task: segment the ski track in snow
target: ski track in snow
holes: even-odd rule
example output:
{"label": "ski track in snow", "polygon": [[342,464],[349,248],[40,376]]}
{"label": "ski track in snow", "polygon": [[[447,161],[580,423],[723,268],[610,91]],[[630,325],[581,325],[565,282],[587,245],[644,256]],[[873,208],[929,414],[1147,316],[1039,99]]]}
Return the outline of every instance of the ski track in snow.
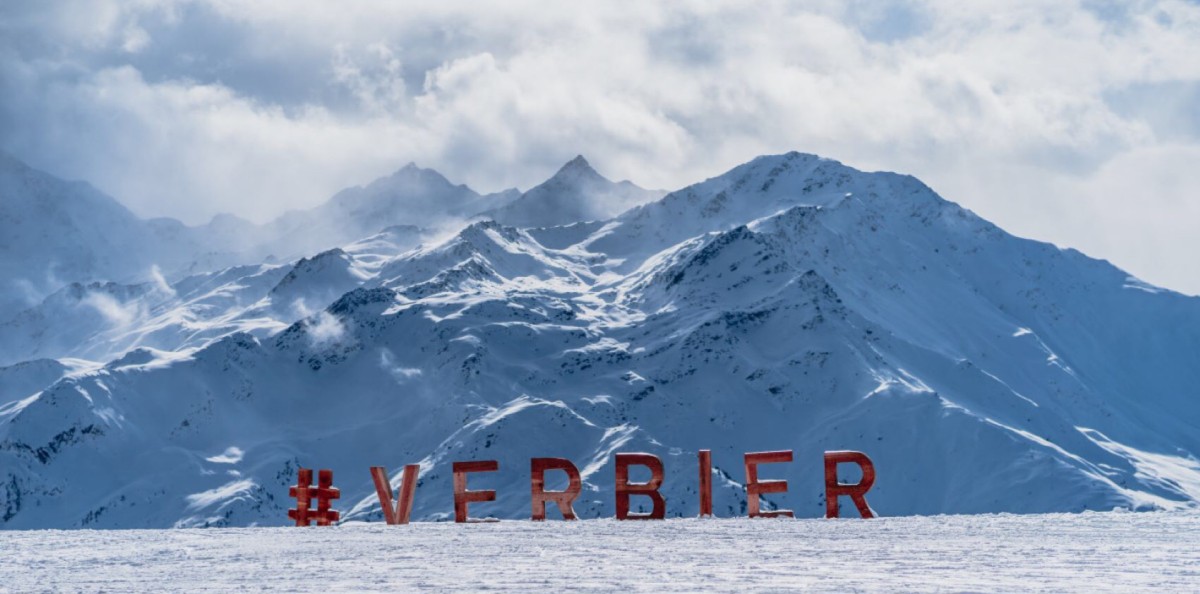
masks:
{"label": "ski track in snow", "polygon": [[1088,513],[1076,514],[946,516],[838,520],[729,519],[622,522],[611,520],[527,522],[507,521],[491,524],[418,523],[397,528],[380,524],[350,524],[332,528],[268,528],[98,531],[13,531],[0,536],[0,592],[67,591],[155,592],[164,591],[511,591],[638,591],[661,592],[712,591],[1048,591],[1057,592],[1200,591],[1200,514],[1194,512]]}

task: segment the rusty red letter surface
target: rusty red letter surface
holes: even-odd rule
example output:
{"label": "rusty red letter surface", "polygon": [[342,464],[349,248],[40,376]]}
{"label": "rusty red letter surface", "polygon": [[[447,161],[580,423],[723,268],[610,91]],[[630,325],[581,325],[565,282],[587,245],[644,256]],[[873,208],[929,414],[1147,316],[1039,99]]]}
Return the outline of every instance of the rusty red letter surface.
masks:
{"label": "rusty red letter surface", "polygon": [[[582,487],[580,473],[573,463],[566,459],[560,458],[532,458],[531,463],[531,481],[532,521],[544,521],[546,516],[546,507],[548,502],[555,502],[565,520],[575,520],[576,516],[573,510],[573,501],[580,495]],[[545,491],[545,470],[562,470],[568,474],[569,484],[565,491]]]}
{"label": "rusty red letter surface", "polygon": [[391,487],[385,467],[371,467],[370,471],[373,478],[385,520],[388,525],[401,525],[408,524],[410,519],[416,483],[420,466],[415,464],[405,465],[399,493],[399,498],[393,507]]}
{"label": "rusty red letter surface", "polygon": [[[297,485],[289,488],[289,495],[297,500],[296,508],[288,510],[288,516],[296,521],[296,526],[309,526],[311,521],[315,520],[318,526],[329,526],[340,519],[339,512],[330,508],[332,500],[340,498],[340,490],[332,487],[333,475],[331,470],[323,469],[319,471],[318,487],[312,487],[312,469],[299,468],[298,472]],[[317,511],[311,510],[311,503],[314,498],[317,502]]]}
{"label": "rusty red letter surface", "polygon": [[[663,481],[663,466],[659,457],[646,453],[617,453],[615,457],[615,478],[616,520],[660,520],[665,518],[665,500],[659,491]],[[653,503],[652,511],[647,514],[629,514],[631,495],[645,495],[650,497]],[[629,483],[629,465],[641,465],[649,468],[653,475],[648,483]]]}
{"label": "rusty red letter surface", "polygon": [[712,517],[712,483],[711,460],[711,450],[698,450],[699,474],[699,480],[698,484],[699,496],[699,517]]}
{"label": "rusty red letter surface", "polygon": [[453,476],[455,519],[456,523],[464,523],[469,521],[468,510],[468,503],[473,502],[494,501],[497,493],[493,490],[467,491],[467,473],[480,472],[490,472],[498,470],[498,462],[494,460],[482,461],[454,462],[452,466]]}
{"label": "rusty red letter surface", "polygon": [[[869,506],[865,498],[866,492],[872,487],[875,480],[875,470],[872,462],[864,453],[853,451],[832,451],[824,453],[824,459],[827,518],[835,518],[839,517],[838,497],[844,495],[849,496],[857,508],[862,518],[871,518],[876,516]],[[862,472],[862,479],[856,484],[840,484],[837,477],[837,467],[838,463],[854,463],[860,465]]]}
{"label": "rusty red letter surface", "polygon": [[747,507],[749,517],[794,517],[793,511],[787,510],[760,511],[760,495],[770,493],[783,493],[787,491],[787,480],[759,481],[757,465],[765,464],[791,462],[793,458],[792,450],[786,451],[774,451],[746,453],[744,459],[746,479]]}

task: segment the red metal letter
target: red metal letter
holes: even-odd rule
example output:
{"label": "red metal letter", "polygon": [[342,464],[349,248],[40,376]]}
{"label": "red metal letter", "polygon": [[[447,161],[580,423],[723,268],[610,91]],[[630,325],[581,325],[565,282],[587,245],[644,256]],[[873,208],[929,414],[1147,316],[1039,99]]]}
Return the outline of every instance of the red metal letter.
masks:
{"label": "red metal letter", "polygon": [[[551,501],[557,504],[564,520],[576,520],[572,505],[573,501],[581,494],[581,476],[575,465],[565,458],[532,458],[531,463],[531,483],[532,521],[544,521],[546,514],[546,504]],[[548,492],[544,490],[545,484],[544,476],[546,470],[561,470],[567,473],[569,480],[569,485],[565,491],[556,491]]]}
{"label": "red metal letter", "polygon": [[399,498],[393,506],[390,482],[385,467],[371,467],[370,471],[373,478],[385,520],[388,525],[403,525],[409,523],[412,508],[414,492],[419,471],[419,465],[411,464],[405,466],[399,493]]}
{"label": "red metal letter", "polygon": [[787,491],[787,480],[758,481],[757,465],[762,464],[791,462],[793,458],[792,450],[782,451],[757,452],[745,454],[744,459],[746,477],[747,507],[749,517],[794,517],[793,511],[788,510],[760,511],[760,495],[768,493],[782,493]]}
{"label": "red metal letter", "polygon": [[470,521],[468,515],[468,504],[472,502],[493,501],[497,498],[495,490],[467,491],[467,473],[478,472],[489,472],[498,470],[498,462],[494,460],[482,461],[454,462],[452,466],[453,476],[455,515],[455,520],[458,524]]}
{"label": "red metal letter", "polygon": [[[288,516],[294,520],[297,526],[309,526],[312,520],[316,520],[318,526],[329,526],[340,519],[339,512],[331,509],[331,501],[340,497],[340,490],[332,486],[333,479],[332,471],[327,469],[319,470],[318,487],[311,487],[312,475],[311,469],[300,468],[298,472],[297,485],[289,488],[289,495],[297,500],[296,509],[288,509]],[[311,510],[311,502],[314,498],[317,502],[317,511]]]}
{"label": "red metal letter", "polygon": [[[865,493],[872,487],[875,480],[875,470],[872,462],[864,453],[853,451],[832,451],[824,453],[824,459],[827,518],[839,518],[838,496],[845,495],[851,497],[862,518],[870,518],[875,517],[865,498]],[[837,467],[838,463],[856,463],[862,468],[862,478],[858,484],[840,484],[837,477]]]}
{"label": "red metal letter", "polygon": [[698,486],[699,494],[699,517],[712,517],[712,487],[711,454],[711,450],[698,450],[699,468],[699,482]]}
{"label": "red metal letter", "polygon": [[298,470],[297,485],[289,488],[289,496],[297,500],[296,509],[288,509],[288,516],[295,520],[295,526],[310,526],[309,509],[312,497],[309,492],[312,482],[312,473],[311,469],[301,468]]}
{"label": "red metal letter", "polygon": [[[665,500],[658,490],[663,482],[663,466],[659,457],[646,453],[617,453],[615,457],[615,476],[616,520],[645,520],[665,518]],[[630,498],[633,494],[648,495],[652,500],[654,509],[648,514],[629,514]],[[651,469],[652,477],[649,482],[631,484],[628,479],[629,465],[642,465]]]}
{"label": "red metal letter", "polygon": [[333,482],[332,470],[322,469],[318,473],[318,488],[312,491],[314,498],[318,500],[317,521],[317,526],[329,526],[340,518],[339,512],[331,509],[331,501],[340,497],[340,490],[332,486]]}

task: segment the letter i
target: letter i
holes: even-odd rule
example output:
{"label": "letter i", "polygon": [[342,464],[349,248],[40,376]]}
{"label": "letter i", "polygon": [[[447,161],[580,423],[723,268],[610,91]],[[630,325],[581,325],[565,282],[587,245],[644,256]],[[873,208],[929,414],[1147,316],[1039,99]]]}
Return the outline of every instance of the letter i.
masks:
{"label": "letter i", "polygon": [[698,450],[699,468],[699,481],[698,485],[699,495],[699,517],[712,517],[712,482],[711,459],[711,450]]}

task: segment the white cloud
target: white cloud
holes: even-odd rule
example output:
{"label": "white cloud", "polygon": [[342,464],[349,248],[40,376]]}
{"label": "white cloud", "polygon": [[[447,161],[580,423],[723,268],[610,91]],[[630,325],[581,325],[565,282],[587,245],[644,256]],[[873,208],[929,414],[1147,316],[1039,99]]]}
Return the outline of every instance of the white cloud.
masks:
{"label": "white cloud", "polygon": [[103,317],[112,328],[124,328],[129,326],[143,314],[139,302],[123,303],[107,293],[96,291],[90,291],[81,299],[80,303],[93,309]]}
{"label": "white cloud", "polygon": [[[604,173],[668,190],[719,173],[758,154],[798,150],[820,153],[862,168],[905,171],[1014,232],[1083,248],[1155,283],[1200,293],[1200,279],[1188,254],[1200,249],[1200,239],[1177,214],[1194,212],[1200,181],[1179,166],[1200,147],[1200,59],[1200,5],[1181,0],[1116,3],[1079,0],[835,2],[831,0],[755,5],[727,2],[565,4],[517,2],[495,10],[472,3],[169,2],[87,3],[75,11],[23,6],[1,27],[0,84],[15,91],[0,100],[0,146],[52,172],[91,180],[145,215],[175,215],[195,223],[221,210],[263,220],[287,208],[315,205],[344,186],[362,184],[413,159],[484,191],[537,183],[568,158],[582,152]],[[1136,216],[1111,215],[1136,202]]]}
{"label": "white cloud", "polygon": [[230,446],[221,454],[205,458],[205,460],[211,463],[222,464],[235,464],[241,461],[244,457],[244,450],[235,446]]}
{"label": "white cloud", "polygon": [[402,384],[407,383],[408,381],[422,376],[422,370],[418,368],[406,368],[398,364],[393,353],[387,348],[380,349],[380,368],[389,373],[397,383]]}
{"label": "white cloud", "polygon": [[150,280],[154,287],[157,293],[163,296],[168,296],[172,297],[176,295],[174,288],[170,286],[158,265],[152,265],[149,275]]}
{"label": "white cloud", "polygon": [[151,41],[147,32],[143,29],[137,26],[130,26],[125,29],[121,46],[122,50],[128,53],[136,53],[142,51]]}
{"label": "white cloud", "polygon": [[307,334],[311,347],[318,347],[339,341],[345,337],[347,330],[338,317],[323,310],[306,320]]}

